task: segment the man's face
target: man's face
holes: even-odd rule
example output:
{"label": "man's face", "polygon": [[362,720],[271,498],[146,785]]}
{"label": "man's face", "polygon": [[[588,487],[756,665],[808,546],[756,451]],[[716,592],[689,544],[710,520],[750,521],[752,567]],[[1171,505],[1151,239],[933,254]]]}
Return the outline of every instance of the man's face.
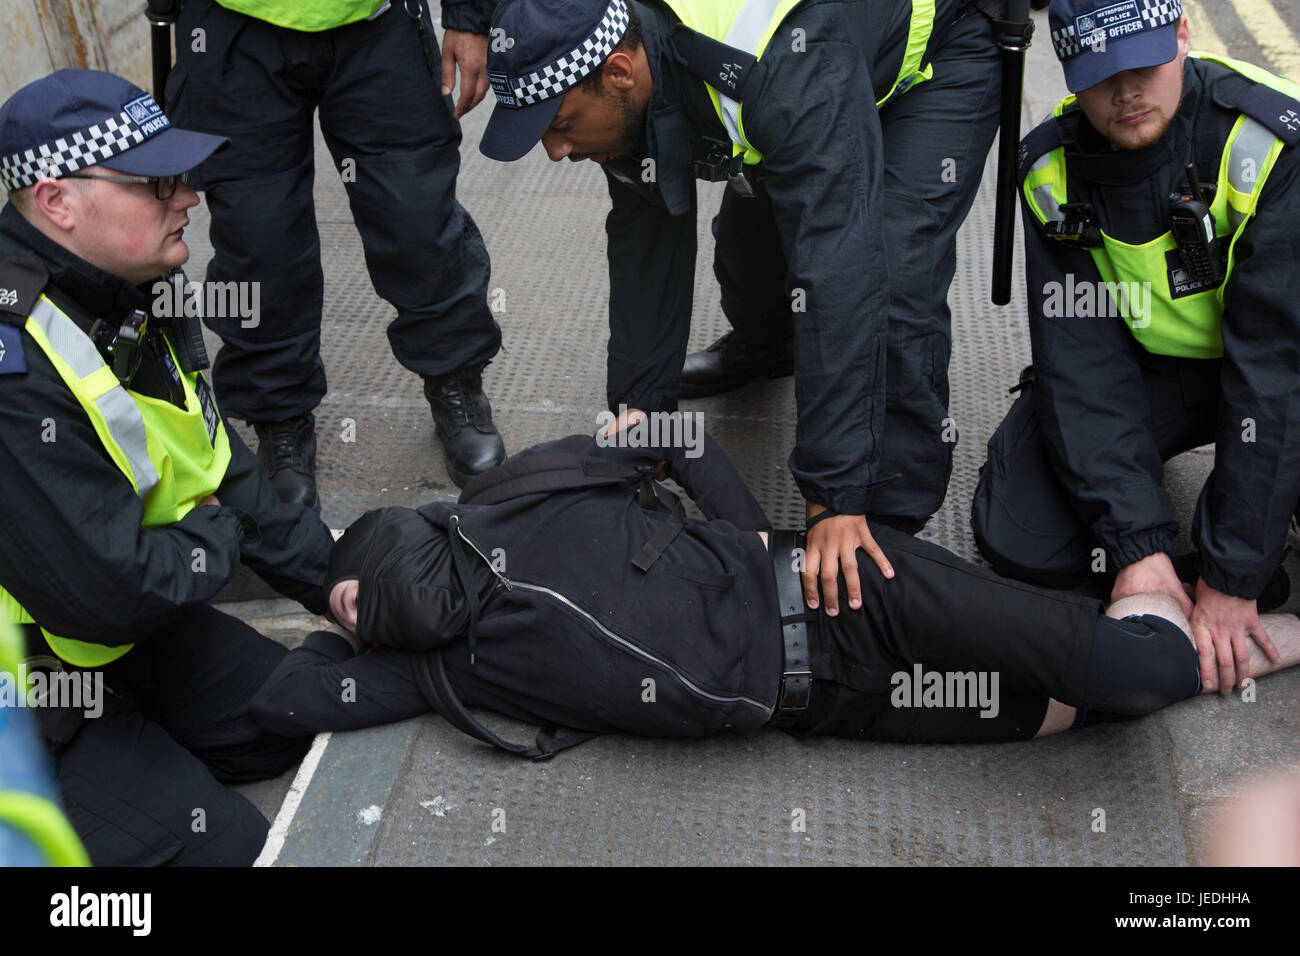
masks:
{"label": "man's face", "polygon": [[593,93],[582,87],[574,87],[567,92],[551,125],[541,139],[550,160],[557,161],[566,158],[574,162],[590,159],[602,164],[608,159],[633,154],[638,147],[645,122],[645,110],[627,90],[606,88],[602,93]]}
{"label": "man's face", "polygon": [[[146,282],[184,264],[190,255],[183,238],[183,230],[189,223],[187,210],[198,204],[197,192],[178,181],[175,192],[169,200],[157,200],[153,183],[126,183],[77,179],[60,181],[60,185],[73,191],[69,204],[75,218],[69,237],[74,246],[72,250],[92,264],[135,285]],[[123,175],[103,167],[92,167],[84,171],[90,176]]]}
{"label": "man's face", "polygon": [[1121,72],[1100,83],[1077,94],[1077,100],[1092,126],[1116,148],[1127,150],[1137,150],[1156,143],[1167,131],[1180,105],[1183,88],[1183,67],[1190,44],[1188,24],[1185,17],[1177,26],[1178,54],[1171,62],[1148,68]]}
{"label": "man's face", "polygon": [[359,588],[359,579],[352,578],[342,580],[336,583],[331,590],[329,598],[330,611],[335,620],[343,627],[355,636],[357,625],[357,615]]}

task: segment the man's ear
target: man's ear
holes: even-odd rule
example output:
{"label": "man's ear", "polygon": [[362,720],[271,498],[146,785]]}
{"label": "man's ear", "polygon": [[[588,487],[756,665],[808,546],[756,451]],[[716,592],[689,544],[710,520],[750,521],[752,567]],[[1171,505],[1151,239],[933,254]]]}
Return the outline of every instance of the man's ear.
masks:
{"label": "man's ear", "polygon": [[1177,27],[1178,53],[1179,57],[1185,57],[1189,52],[1191,43],[1190,36],[1190,27],[1188,17],[1184,14],[1180,20]]}
{"label": "man's ear", "polygon": [[78,197],[74,197],[67,184],[58,180],[45,179],[37,182],[32,188],[30,208],[33,212],[42,215],[58,228],[68,232],[75,226],[79,206]]}
{"label": "man's ear", "polygon": [[602,80],[607,89],[626,91],[632,90],[636,85],[636,65],[632,57],[625,53],[616,51],[607,58],[603,67]]}

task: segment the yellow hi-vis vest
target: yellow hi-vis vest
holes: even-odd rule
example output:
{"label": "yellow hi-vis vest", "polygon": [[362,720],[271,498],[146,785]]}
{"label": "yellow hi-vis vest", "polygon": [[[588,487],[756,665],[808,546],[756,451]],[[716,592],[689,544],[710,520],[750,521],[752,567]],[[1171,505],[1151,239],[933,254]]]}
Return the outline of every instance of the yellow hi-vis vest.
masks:
{"label": "yellow hi-vis vest", "polygon": [[[41,790],[54,788],[52,777],[43,772],[42,761],[48,766],[48,755],[41,741],[33,719],[22,709],[6,708],[10,713],[0,710],[0,824],[11,827],[28,840],[43,854],[46,864],[52,866],[88,866],[90,861],[80,840],[57,802]],[[17,629],[11,622],[0,619],[0,681],[7,681],[13,694],[26,694],[28,689],[21,680],[23,656],[22,642]],[[22,718],[28,718],[28,727],[16,723]]]}
{"label": "yellow hi-vis vest", "polygon": [[216,0],[220,5],[233,11],[285,28],[307,32],[316,32],[334,28],[369,18],[384,5],[385,0]]}
{"label": "yellow hi-vis vest", "polygon": [[[781,22],[803,0],[664,0],[686,26],[696,32],[760,59]],[[908,39],[899,73],[891,89],[876,105],[880,108],[891,99],[932,76],[932,68],[923,62],[934,24],[937,0],[913,0]],[[709,97],[733,144],[733,156],[743,154],[745,166],[762,162],[763,156],[745,137],[742,119],[742,105],[706,83]]]}
{"label": "yellow hi-vis vest", "polygon": [[[142,527],[166,526],[179,520],[220,485],[230,461],[230,445],[209,387],[200,372],[181,375],[187,407],[124,389],[83,329],[43,293],[30,311],[24,329],[41,348],[82,407],[111,458],[143,503]],[[50,648],[63,660],[81,667],[99,667],[124,655],[133,645],[108,646],[59,637],[41,628]],[[20,624],[37,623],[10,593],[0,586],[0,618]],[[173,363],[177,359],[169,341],[167,345]]]}
{"label": "yellow hi-vis vest", "polygon": [[[1104,245],[1090,250],[1102,280],[1121,292],[1120,313],[1137,341],[1150,353],[1197,359],[1216,359],[1223,355],[1221,328],[1224,294],[1235,265],[1236,245],[1256,209],[1267,178],[1285,144],[1273,131],[1245,113],[1239,116],[1226,141],[1219,168],[1215,197],[1210,207],[1218,237],[1229,237],[1225,275],[1219,286],[1192,292],[1180,285],[1178,268],[1170,268],[1170,253],[1178,248],[1171,231],[1143,244],[1128,244],[1102,233]],[[1063,219],[1061,206],[1067,202],[1067,172],[1062,145],[1036,159],[1021,186],[1029,207],[1041,224]],[[1193,55],[1228,67],[1255,82],[1300,100],[1300,85],[1276,76],[1250,64],[1194,51]],[[1131,310],[1124,307],[1127,289],[1151,290],[1150,310]],[[1076,99],[1071,94],[1052,111],[1053,123]]]}

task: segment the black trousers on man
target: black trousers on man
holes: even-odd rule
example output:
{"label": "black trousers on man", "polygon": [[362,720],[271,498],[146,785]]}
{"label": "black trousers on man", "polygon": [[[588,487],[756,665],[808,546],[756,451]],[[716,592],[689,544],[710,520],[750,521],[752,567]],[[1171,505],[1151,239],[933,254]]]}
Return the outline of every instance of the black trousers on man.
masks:
{"label": "black trousers on man", "polygon": [[323,297],[320,239],[315,219],[313,115],[318,108],[321,130],[345,185],[375,291],[398,310],[387,332],[395,356],[405,367],[427,378],[483,367],[500,349],[500,331],[487,306],[488,254],[476,225],[455,197],[461,132],[449,99],[440,95],[440,58],[425,3],[419,5],[429,40],[430,67],[415,21],[399,2],[375,19],[316,33],[289,30],[227,10],[211,0],[187,0],[177,25],[178,61],[168,81],[167,110],[176,125],[230,137],[231,145],[202,164],[191,183],[207,194],[214,254],[206,274],[209,282],[260,281],[260,312],[255,323],[238,315],[205,319],[224,341],[213,367],[214,388],[225,414],[250,421],[282,421],[312,411],[326,392],[325,371],[319,354]]}
{"label": "black trousers on man", "polygon": [[[889,255],[890,300],[887,329],[886,406],[879,475],[899,477],[872,492],[872,516],[885,517],[902,530],[917,531],[943,505],[959,430],[948,414],[951,314],[946,297],[956,269],[956,236],[974,201],[984,163],[997,130],[1000,80],[996,46],[987,17],[971,13],[953,25],[933,61],[934,76],[887,104],[880,112],[883,140],[884,204],[880,216]],[[753,343],[776,343],[792,338],[794,318],[785,285],[788,268],[769,201],[762,197],[744,198],[727,189],[712,227],[716,241],[714,271],[720,284],[722,309],[739,337]]]}
{"label": "black trousers on man", "polygon": [[310,735],[283,736],[264,730],[253,718],[249,702],[288,651],[235,618],[202,604],[183,613],[175,622],[103,668],[103,713],[88,717],[81,711],[40,709],[36,712],[54,756],[57,777],[68,817],[96,866],[148,866],[167,865],[248,866],[258,857],[270,825],[247,798],[223,785],[277,777],[300,760],[310,743]]}

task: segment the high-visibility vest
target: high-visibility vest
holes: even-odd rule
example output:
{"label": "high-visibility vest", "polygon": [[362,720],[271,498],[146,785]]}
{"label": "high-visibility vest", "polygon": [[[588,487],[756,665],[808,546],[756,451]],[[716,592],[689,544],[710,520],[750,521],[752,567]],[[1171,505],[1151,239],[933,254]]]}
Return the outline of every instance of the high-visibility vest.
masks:
{"label": "high-visibility vest", "polygon": [[285,28],[307,32],[316,32],[331,29],[368,18],[384,5],[385,0],[216,0],[220,5],[233,11]]}
{"label": "high-visibility vest", "polygon": [[[1150,353],[1197,359],[1211,359],[1223,356],[1221,329],[1224,295],[1235,265],[1237,243],[1255,211],[1268,176],[1286,143],[1261,121],[1243,112],[1229,133],[1222,155],[1211,209],[1218,238],[1227,237],[1227,267],[1221,284],[1198,291],[1179,290],[1180,262],[1172,230],[1143,244],[1129,244],[1102,233],[1103,245],[1089,249],[1103,281],[1113,289],[1151,289],[1150,311],[1121,308],[1120,313],[1137,341]],[[1064,146],[1059,146],[1035,159],[1021,185],[1028,206],[1040,223],[1063,220],[1061,206],[1069,201]],[[1202,53],[1192,55],[1224,65],[1253,81],[1294,99],[1300,99],[1300,86],[1247,63]],[[1072,94],[1058,104],[1047,123],[1054,123],[1076,99]],[[1295,116],[1295,129],[1300,132],[1300,116]]]}
{"label": "high-visibility vest", "polygon": [[[113,462],[117,465],[143,504],[142,526],[148,528],[173,524],[219,487],[230,461],[230,445],[210,389],[201,372],[182,374],[170,341],[166,347],[183,386],[187,406],[183,409],[166,400],[150,397],[124,388],[83,329],[45,294],[39,295],[23,328],[43,351],[84,410]],[[61,659],[82,667],[99,667],[124,655],[133,645],[108,646],[59,637],[41,628],[50,647]],[[37,623],[10,593],[0,586],[0,618],[20,624]],[[114,609],[106,607],[103,614],[111,615]]]}
{"label": "high-visibility vest", "polygon": [[[89,861],[83,846],[59,805],[48,754],[41,740],[36,722],[25,708],[0,705],[0,867],[20,861],[4,858],[5,827],[19,837],[18,860],[54,866],[87,866]],[[7,694],[26,694],[27,689],[20,681],[23,652],[19,632],[11,623],[0,620],[0,681],[7,682]],[[25,860],[32,847],[39,853],[39,861]]]}
{"label": "high-visibility vest", "polygon": [[[687,28],[760,59],[782,20],[803,0],[664,0]],[[932,76],[932,68],[924,63],[925,53],[934,27],[936,0],[913,0],[908,39],[899,73],[889,92],[876,103],[878,109],[893,98]],[[733,156],[743,154],[745,166],[762,162],[762,154],[745,137],[742,116],[742,105],[706,82],[709,97],[733,144]]]}

